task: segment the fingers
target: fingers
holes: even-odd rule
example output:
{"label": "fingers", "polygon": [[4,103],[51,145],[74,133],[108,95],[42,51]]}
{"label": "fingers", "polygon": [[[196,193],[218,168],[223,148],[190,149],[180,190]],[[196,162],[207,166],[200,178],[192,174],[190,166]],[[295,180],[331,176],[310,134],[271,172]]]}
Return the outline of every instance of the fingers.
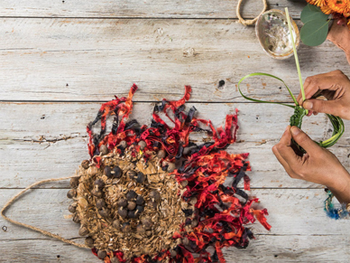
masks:
{"label": "fingers", "polygon": [[[279,142],[273,150],[273,151],[277,153],[277,155],[275,154],[278,159],[282,164],[283,166],[288,166],[290,162],[293,162],[295,158],[297,158],[296,154],[294,152],[290,146],[292,137],[290,130],[290,126],[287,126],[287,127]],[[286,164],[284,165],[283,164],[284,162]]]}
{"label": "fingers", "polygon": [[272,149],[274,154],[285,170],[289,175],[292,178],[300,178],[291,168],[287,161],[283,159],[283,158],[280,154],[278,150],[278,147],[275,145]]}
{"label": "fingers", "polygon": [[313,112],[321,113],[325,113],[338,116],[339,114],[339,107],[342,105],[338,102],[340,101],[333,100],[329,100],[311,99],[312,100],[307,100],[302,104],[304,108]]}
{"label": "fingers", "polygon": [[[320,90],[322,90],[335,89],[337,85],[335,84],[343,84],[344,81],[348,80],[344,74],[339,70],[335,70],[335,71],[330,72],[313,76],[307,78],[304,83],[305,99],[309,99],[316,93]],[[300,105],[303,102],[301,94],[299,94],[297,100]]]}
{"label": "fingers", "polygon": [[308,117],[312,115],[313,113],[313,111],[309,110],[307,115]]}
{"label": "fingers", "polygon": [[274,154],[278,160],[284,168],[288,174],[292,177],[295,177],[293,176],[294,174],[291,169],[289,165],[283,158],[280,154],[278,148],[278,146],[276,145],[274,146],[273,146],[272,150]]}
{"label": "fingers", "polygon": [[[292,128],[291,126],[291,132],[292,136],[296,143],[300,145],[306,152],[315,154],[320,148],[310,137],[297,127],[293,126]],[[288,153],[289,158],[291,158],[291,153],[286,151],[286,157]],[[284,154],[281,154],[284,159],[287,159],[282,155]]]}
{"label": "fingers", "polygon": [[288,125],[285,130],[280,140],[279,144],[290,146],[291,141],[292,137],[291,132],[290,134],[290,130],[291,126],[289,125]]}
{"label": "fingers", "polygon": [[297,101],[299,104],[300,106],[303,102],[302,95],[300,91],[297,97]]}
{"label": "fingers", "polygon": [[282,137],[280,141],[277,145],[273,146],[272,150],[274,154],[278,160],[282,165],[291,178],[299,178],[296,173],[292,170],[289,164],[289,162],[292,163],[294,162],[296,157],[294,153],[294,155],[292,159],[284,159],[281,154],[280,152],[283,152],[287,149],[285,148],[290,148],[291,137],[290,130],[290,126],[288,126]]}
{"label": "fingers", "polygon": [[279,144],[277,145],[277,149],[279,154],[283,160],[287,163],[291,170],[293,170],[293,167],[299,163],[300,159],[300,158],[294,151],[291,146],[292,135],[291,132],[290,126],[288,126],[288,128],[286,132],[283,135],[281,139]]}

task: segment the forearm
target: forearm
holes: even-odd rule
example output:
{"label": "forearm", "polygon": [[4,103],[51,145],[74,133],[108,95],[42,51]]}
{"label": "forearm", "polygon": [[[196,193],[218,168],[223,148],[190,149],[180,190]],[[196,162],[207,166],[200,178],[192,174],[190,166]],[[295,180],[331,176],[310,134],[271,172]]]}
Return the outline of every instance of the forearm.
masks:
{"label": "forearm", "polygon": [[350,203],[350,176],[348,172],[344,169],[342,173],[337,175],[336,180],[334,180],[334,182],[329,184],[328,188],[334,195],[338,200],[340,203],[344,203],[346,204]]}

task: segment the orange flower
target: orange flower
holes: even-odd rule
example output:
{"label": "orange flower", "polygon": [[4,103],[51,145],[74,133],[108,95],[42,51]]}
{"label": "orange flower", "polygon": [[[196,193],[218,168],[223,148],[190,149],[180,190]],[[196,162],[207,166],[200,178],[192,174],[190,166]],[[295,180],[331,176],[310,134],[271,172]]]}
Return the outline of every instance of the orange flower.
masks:
{"label": "orange flower", "polygon": [[350,18],[350,2],[347,7],[346,7],[344,12],[343,13],[344,17],[349,18]]}
{"label": "orange flower", "polygon": [[316,6],[320,7],[321,11],[326,14],[328,14],[332,13],[332,9],[330,9],[327,3],[330,0],[306,0],[308,3]]}
{"label": "orange flower", "polygon": [[320,7],[321,11],[326,14],[337,13],[342,15],[345,17],[350,17],[350,0],[306,0],[308,3],[316,6]]}
{"label": "orange flower", "polygon": [[307,2],[313,5],[315,5],[319,7],[322,6],[326,5],[327,0],[306,0]]}
{"label": "orange flower", "polygon": [[321,11],[325,14],[330,15],[328,14],[334,13],[332,9],[327,5],[324,5],[320,7]]}
{"label": "orange flower", "polygon": [[350,0],[328,0],[327,3],[328,3],[328,7],[332,10],[332,12],[341,14],[346,15],[348,13],[350,4]]}

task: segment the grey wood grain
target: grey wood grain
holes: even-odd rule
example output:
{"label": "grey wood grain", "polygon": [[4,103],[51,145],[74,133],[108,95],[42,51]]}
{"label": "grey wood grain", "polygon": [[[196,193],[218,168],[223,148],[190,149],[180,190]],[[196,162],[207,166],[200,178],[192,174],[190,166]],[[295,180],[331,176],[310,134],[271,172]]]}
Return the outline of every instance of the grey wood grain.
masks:
{"label": "grey wood grain", "polygon": [[[5,176],[0,182],[0,188],[23,188],[36,181],[53,177],[62,177],[72,175],[83,159],[88,159],[86,125],[95,118],[97,112],[100,107],[100,103],[66,103],[0,103],[0,117],[3,121],[0,130],[0,153],[2,157],[0,168]],[[312,188],[321,186],[311,183],[290,179],[272,154],[271,147],[277,143],[289,121],[292,110],[285,107],[251,103],[232,103],[222,104],[188,103],[188,109],[194,105],[198,111],[198,118],[210,119],[216,127],[224,125],[226,114],[235,113],[235,107],[239,109],[239,126],[237,142],[228,148],[229,153],[236,153],[249,152],[253,171],[251,173],[252,187],[291,187]],[[320,115],[304,119],[303,129],[315,140],[323,140],[331,136],[331,126],[325,115]],[[346,132],[339,142],[329,150],[335,153],[346,168],[350,169],[349,150],[349,138],[350,122],[346,121]],[[134,110],[129,119],[136,119],[142,124],[150,124],[153,103],[135,103]],[[190,138],[198,144],[211,138],[205,134],[197,133]],[[58,187],[67,187],[60,184],[54,185]]]}
{"label": "grey wood grain", "polygon": [[[323,209],[323,202],[327,196],[323,189],[254,189],[249,192],[250,196],[255,196],[259,199],[259,203],[252,206],[255,208],[267,208],[269,215],[267,219],[272,228],[269,232],[257,222],[248,225],[255,234],[275,236],[302,235],[346,236],[350,228],[347,220],[335,220],[327,217]],[[68,189],[35,189],[30,191],[15,203],[5,214],[15,220],[32,225],[57,234],[67,238],[78,238],[79,225],[66,218],[70,215],[67,209],[71,202],[66,196]],[[7,232],[1,230],[0,240],[35,238],[45,238],[40,233],[14,225],[0,218],[0,226],[7,226]],[[20,191],[19,189],[0,189],[1,194],[0,199],[1,206],[14,195]]]}
{"label": "grey wood grain", "polygon": [[[94,118],[102,102],[112,99],[114,95],[125,96],[133,82],[139,85],[133,116],[142,123],[149,124],[153,103],[164,98],[176,100],[183,96],[184,85],[191,85],[193,89],[191,101],[188,106],[196,106],[201,118],[211,119],[216,127],[224,124],[225,115],[239,109],[239,123],[238,142],[228,148],[229,153],[250,152],[252,195],[260,199],[259,207],[266,207],[269,212],[268,221],[272,226],[271,231],[267,231],[257,223],[250,226],[256,235],[247,250],[227,249],[224,253],[228,262],[350,262],[348,220],[335,221],[327,218],[323,210],[324,191],[321,185],[291,179],[272,154],[271,148],[279,139],[288,122],[292,110],[282,107],[248,103],[240,97],[236,84],[246,74],[259,71],[275,74],[286,81],[294,93],[298,93],[298,79],[293,58],[283,61],[272,60],[263,53],[256,39],[254,28],[238,25],[235,11],[237,0],[192,0],[184,1],[176,0],[118,1],[64,0],[54,1],[34,0],[20,1],[0,0],[0,121],[0,206],[26,186],[39,180],[72,175],[82,160],[88,158],[85,128],[87,123]],[[0,230],[0,262],[101,262],[88,250],[79,249],[9,223],[0,218],[0,227],[6,226],[8,231]],[[78,235],[78,225],[67,219],[69,201],[66,196],[69,186],[67,181],[45,185],[26,194],[8,211],[8,215],[25,223],[29,223],[65,237],[83,241]],[[322,46],[312,48],[301,45],[298,51],[303,77],[339,69],[350,75],[350,68],[342,51],[326,41]],[[279,83],[263,78],[252,78],[243,83],[243,91],[256,98],[292,102]],[[314,140],[321,140],[330,136],[330,124],[322,114],[305,120],[303,128]],[[346,121],[346,132],[337,145],[331,148],[346,168],[350,168],[349,135],[350,123]],[[268,0],[269,8],[284,9],[287,5],[293,18],[298,19],[304,3],[281,0]],[[242,13],[245,18],[253,18],[261,11],[261,0],[254,0],[243,5]],[[190,139],[200,142],[209,138],[195,133]],[[225,85],[219,87],[219,80],[225,80]]]}
{"label": "grey wood grain", "polygon": [[[91,18],[96,17],[121,17],[152,18],[156,17],[169,18],[236,18],[236,14],[235,9],[239,0],[228,1],[222,0],[217,1],[205,0],[200,1],[192,0],[187,1],[175,0],[122,1],[113,1],[103,0],[99,1],[83,0],[78,0],[74,1],[68,0],[51,1],[39,0],[18,1],[2,0],[1,7],[0,16],[33,17],[87,17]],[[284,7],[289,7],[292,15],[299,18],[301,10],[305,3],[297,3],[284,0],[269,0],[268,3],[270,8],[284,9]],[[263,5],[261,0],[250,1],[244,2],[242,6],[242,14],[244,17],[251,18],[256,16],[262,11]]]}
{"label": "grey wood grain", "polygon": [[[2,18],[0,21],[4,35],[0,41],[0,54],[1,58],[0,71],[0,100],[19,101],[23,100],[40,101],[107,101],[114,95],[122,96],[126,94],[133,82],[140,86],[140,90],[134,98],[138,101],[152,101],[164,98],[175,99],[182,97],[185,85],[191,85],[193,89],[192,101],[207,102],[232,102],[243,101],[236,86],[241,77],[253,72],[266,72],[274,74],[285,80],[294,93],[298,95],[299,87],[298,76],[293,58],[282,61],[273,60],[265,55],[255,36],[254,28],[247,28],[231,20],[125,19],[56,19],[26,18]],[[340,69],[350,76],[350,69],[342,51],[329,42],[325,42],[321,47],[313,48],[302,45],[299,50],[300,63],[303,77]],[[242,88],[245,93],[260,99],[280,101],[292,101],[284,88],[280,89],[282,83],[266,78],[255,77],[242,83]],[[219,87],[219,80],[224,80],[225,86]]]}
{"label": "grey wood grain", "polygon": [[[34,142],[53,142],[78,137],[83,138],[87,138],[86,127],[90,121],[94,120],[103,102],[52,102],[48,103],[36,102],[0,102],[0,117],[2,120],[2,125],[0,128],[0,139]],[[284,106],[255,103],[192,103],[192,98],[185,104],[187,112],[194,106],[197,111],[195,116],[200,119],[210,119],[215,127],[224,126],[227,114],[235,114],[235,110],[238,109],[238,123],[239,127],[238,132],[239,140],[258,143],[264,140],[277,140],[286,127],[289,123],[289,118],[293,113],[293,109]],[[303,118],[303,129],[317,140],[321,140],[330,135],[328,131],[330,127],[329,122],[325,114],[320,114],[316,116],[308,117]],[[160,102],[135,102],[129,120],[136,119],[141,124],[150,125],[154,106]],[[172,126],[171,123],[164,114],[159,114],[165,122]],[[206,133],[195,133],[199,139],[203,136],[207,139]],[[350,133],[346,132],[342,138],[343,141],[350,137]],[[350,121],[345,121],[346,128],[350,125]],[[98,128],[100,123],[96,123],[95,127]],[[110,100],[115,99],[111,95]],[[109,118],[112,120],[113,116]]]}
{"label": "grey wood grain", "polygon": [[[325,236],[319,235],[311,236],[305,235],[283,236],[275,236],[257,235],[256,240],[252,240],[248,248],[243,250],[232,248],[224,250],[224,255],[229,263],[251,262],[255,263],[270,262],[305,262],[309,263],[318,262],[326,263],[331,262],[336,262],[347,263],[350,258],[349,250],[347,249],[349,241],[349,237],[336,235]],[[90,251],[63,244],[61,242],[45,239],[30,239],[28,240],[8,240],[0,241],[0,249],[3,253],[0,262],[39,262],[62,263],[78,262],[101,263]]]}

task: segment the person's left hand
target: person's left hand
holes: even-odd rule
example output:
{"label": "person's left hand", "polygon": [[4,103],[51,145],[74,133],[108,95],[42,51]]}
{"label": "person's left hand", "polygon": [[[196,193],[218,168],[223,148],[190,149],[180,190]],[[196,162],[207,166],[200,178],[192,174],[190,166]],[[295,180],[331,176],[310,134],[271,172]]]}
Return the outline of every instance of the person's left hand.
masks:
{"label": "person's left hand", "polygon": [[[350,175],[335,156],[329,151],[321,147],[312,140],[302,131],[296,127],[292,127],[288,126],[285,131],[279,143],[272,148],[273,152],[290,177],[320,184],[327,186],[333,193],[337,197],[339,201],[349,203],[350,201]],[[307,153],[301,157],[295,153],[291,146],[292,137]]]}

